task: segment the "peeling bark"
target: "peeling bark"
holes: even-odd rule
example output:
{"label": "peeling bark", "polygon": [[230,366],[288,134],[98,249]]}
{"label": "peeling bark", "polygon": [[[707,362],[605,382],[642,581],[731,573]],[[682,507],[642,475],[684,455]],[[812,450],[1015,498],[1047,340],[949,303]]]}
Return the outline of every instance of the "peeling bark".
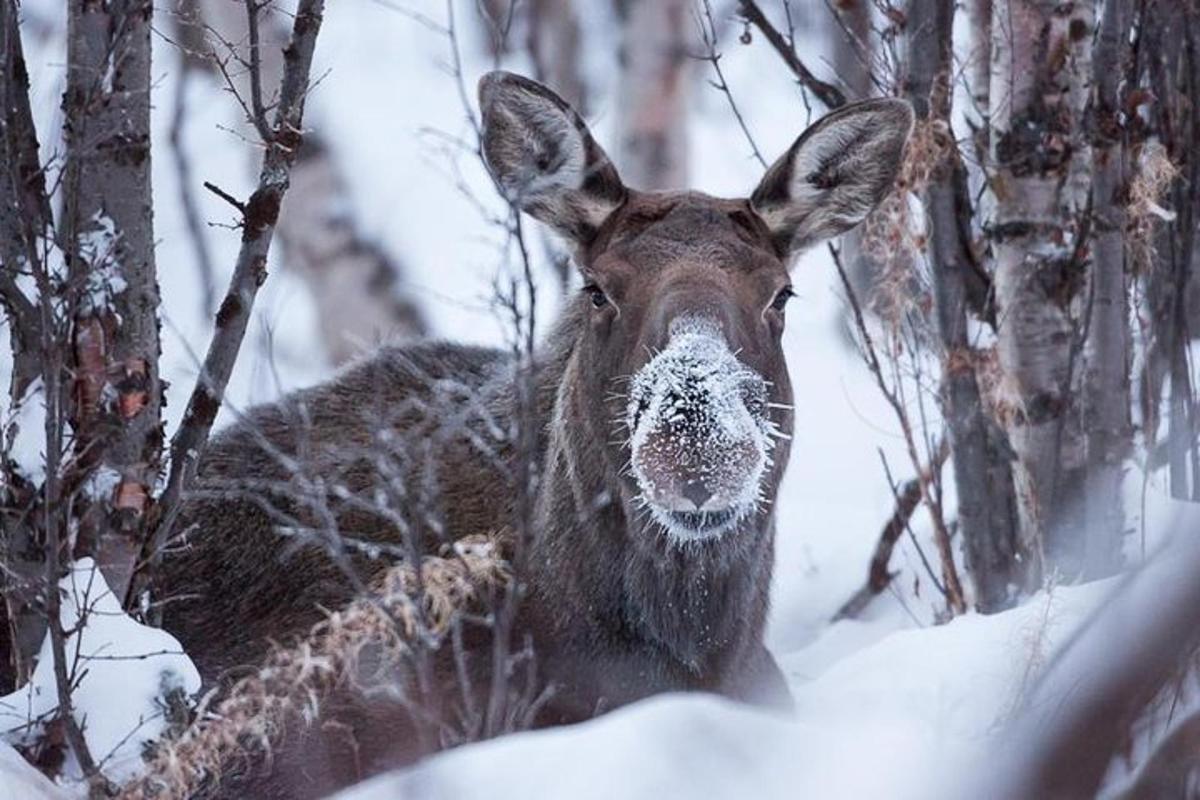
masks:
{"label": "peeling bark", "polygon": [[162,440],[158,305],[159,297],[155,265],[150,174],[150,45],[152,4],[146,0],[125,0],[103,4],[79,0],[71,3],[68,18],[68,80],[64,100],[67,153],[62,242],[66,249],[74,323],[72,338],[75,403],[72,412],[77,470],[96,474],[99,507],[89,514],[75,547],[78,553],[94,554],[109,585],[120,594],[127,585],[141,543],[159,470]]}
{"label": "peeling bark", "polygon": [[1085,443],[1075,391],[1078,376],[1079,322],[1086,268],[1080,243],[1087,202],[1089,156],[1085,142],[1079,134],[1090,68],[1093,11],[1089,3],[1061,3],[1050,0],[995,0],[993,11],[990,127],[994,215],[989,229],[996,260],[995,287],[1005,420],[1018,461],[1015,469],[1022,547],[1045,557],[1047,566],[1073,578],[1079,574],[1082,560],[1081,506],[1083,497]]}

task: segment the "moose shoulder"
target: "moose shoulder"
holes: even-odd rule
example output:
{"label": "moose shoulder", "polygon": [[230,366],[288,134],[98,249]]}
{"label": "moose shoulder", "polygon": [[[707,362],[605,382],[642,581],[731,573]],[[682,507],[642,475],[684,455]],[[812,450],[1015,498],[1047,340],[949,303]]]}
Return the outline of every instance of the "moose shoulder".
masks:
{"label": "moose shoulder", "polygon": [[[793,399],[781,342],[793,254],[862,221],[893,183],[913,116],[901,100],[873,100],[840,109],[812,125],[770,169],[749,199],[718,199],[696,192],[642,193],[627,186],[577,114],[547,87],[498,71],[480,81],[484,155],[497,184],[509,200],[569,241],[584,282],[535,356],[532,453],[514,443],[519,404],[517,364],[502,352],[440,343],[384,348],[331,381],[248,413],[211,444],[162,573],[165,625],[180,638],[210,684],[261,658],[270,643],[297,637],[393,563],[467,535],[515,528],[513,475],[519,458],[538,476],[521,581],[525,591],[513,636],[532,645],[539,680],[554,689],[534,720],[539,725],[574,721],[657,692],[702,689],[761,704],[788,704],[787,686],[762,641],[773,557],[774,501],[789,452]],[[375,706],[349,721],[358,761],[295,792],[315,792],[420,753]],[[462,688],[447,679],[442,704],[461,702]],[[470,661],[485,686],[490,662],[483,655]]]}

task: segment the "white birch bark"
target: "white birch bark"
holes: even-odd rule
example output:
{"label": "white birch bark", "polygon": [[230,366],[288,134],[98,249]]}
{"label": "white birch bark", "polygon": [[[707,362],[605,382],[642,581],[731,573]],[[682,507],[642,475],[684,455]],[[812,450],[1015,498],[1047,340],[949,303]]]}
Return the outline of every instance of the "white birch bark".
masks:
{"label": "white birch bark", "polygon": [[64,236],[74,308],[73,350],[75,458],[94,469],[96,500],[103,504],[99,518],[84,526],[79,549],[94,553],[109,585],[120,595],[127,586],[141,541],[161,461],[162,438],[158,316],[159,296],[155,264],[150,169],[150,73],[152,4],[146,0],[118,0],[105,4],[72,0],[68,14],[67,90],[64,100],[67,155],[65,179]]}
{"label": "white birch bark", "polygon": [[1016,479],[1022,536],[1028,550],[1044,553],[1050,564],[1072,574],[1078,572],[1081,547],[1079,525],[1085,446],[1074,389],[1078,370],[1078,315],[1083,294],[1083,266],[1076,257],[1080,220],[1087,203],[1089,156],[1080,132],[1090,66],[1092,4],[1041,0],[995,0],[993,10],[990,127],[994,213],[990,226],[996,262],[995,279],[998,325],[998,354],[1003,376],[1008,431],[1017,456]]}

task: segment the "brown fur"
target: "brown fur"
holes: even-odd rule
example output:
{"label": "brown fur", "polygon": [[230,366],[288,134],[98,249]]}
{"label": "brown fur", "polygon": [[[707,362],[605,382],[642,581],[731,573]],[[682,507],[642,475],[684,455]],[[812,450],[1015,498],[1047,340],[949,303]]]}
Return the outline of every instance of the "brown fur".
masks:
{"label": "brown fur", "polygon": [[[783,678],[762,642],[771,573],[774,523],[771,503],[719,538],[679,545],[637,511],[636,487],[624,471],[630,449],[613,425],[625,412],[623,384],[666,341],[668,324],[680,314],[701,312],[717,320],[740,360],[769,380],[773,420],[785,434],[791,430],[791,389],[780,343],[784,313],[771,305],[785,286],[793,231],[770,227],[751,200],[721,200],[693,192],[646,194],[627,189],[574,112],[543,87],[515,76],[494,73],[481,83],[488,163],[506,194],[571,239],[586,283],[599,287],[573,298],[536,357],[536,508],[516,640],[532,637],[540,680],[557,688],[536,724],[569,723],[661,691],[702,690],[776,707],[790,703]],[[166,560],[160,589],[171,596],[164,618],[211,684],[262,658],[269,642],[297,637],[379,575],[408,542],[414,555],[467,535],[514,529],[516,376],[513,358],[499,351],[442,344],[387,347],[324,384],[252,411],[216,438],[205,455],[198,490],[184,512],[184,537]],[[282,751],[305,755],[277,762],[276,774],[252,794],[284,797],[317,794],[422,753],[397,705],[344,698],[331,703],[325,716],[337,719],[341,703],[358,706],[348,717],[354,747],[339,750],[321,730],[293,730]],[[836,153],[805,151],[797,145],[784,158],[821,159],[803,208],[772,215],[788,225],[828,235],[855,223],[846,208],[871,207],[890,185],[896,165],[880,164],[862,187],[836,172]],[[786,205],[791,169],[776,165],[761,192],[777,211]],[[908,130],[896,123],[882,145],[856,129],[852,152],[873,146],[887,159]],[[773,500],[788,456],[786,440],[777,447],[764,481],[766,497]],[[835,217],[814,221],[823,208],[812,197],[854,190],[868,197],[834,198]],[[339,538],[385,546],[378,559],[339,544]],[[455,676],[447,670],[443,706],[461,701]],[[486,654],[470,662],[484,685],[489,677]],[[306,535],[281,536],[280,526],[307,529]],[[602,289],[607,302],[594,308],[591,295]]]}

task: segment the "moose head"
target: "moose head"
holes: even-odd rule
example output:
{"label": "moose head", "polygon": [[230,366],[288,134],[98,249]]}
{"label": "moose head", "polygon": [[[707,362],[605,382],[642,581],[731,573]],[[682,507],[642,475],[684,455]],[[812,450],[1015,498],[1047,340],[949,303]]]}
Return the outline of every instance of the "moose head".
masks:
{"label": "moose head", "polygon": [[509,73],[493,72],[483,77],[479,88],[484,127],[483,153],[499,187],[510,201],[557,232],[571,246],[584,286],[573,302],[586,318],[577,347],[586,417],[614,422],[624,434],[602,445],[629,519],[649,518],[675,542],[710,541],[730,534],[772,500],[787,458],[792,419],[792,391],[781,345],[786,303],[793,294],[788,270],[798,253],[861,222],[893,185],[914,116],[907,103],[893,99],[872,100],[841,108],[813,124],[767,172],[749,198],[719,199],[695,191],[641,192],[624,185],[615,167],[575,111],[545,86]]}

